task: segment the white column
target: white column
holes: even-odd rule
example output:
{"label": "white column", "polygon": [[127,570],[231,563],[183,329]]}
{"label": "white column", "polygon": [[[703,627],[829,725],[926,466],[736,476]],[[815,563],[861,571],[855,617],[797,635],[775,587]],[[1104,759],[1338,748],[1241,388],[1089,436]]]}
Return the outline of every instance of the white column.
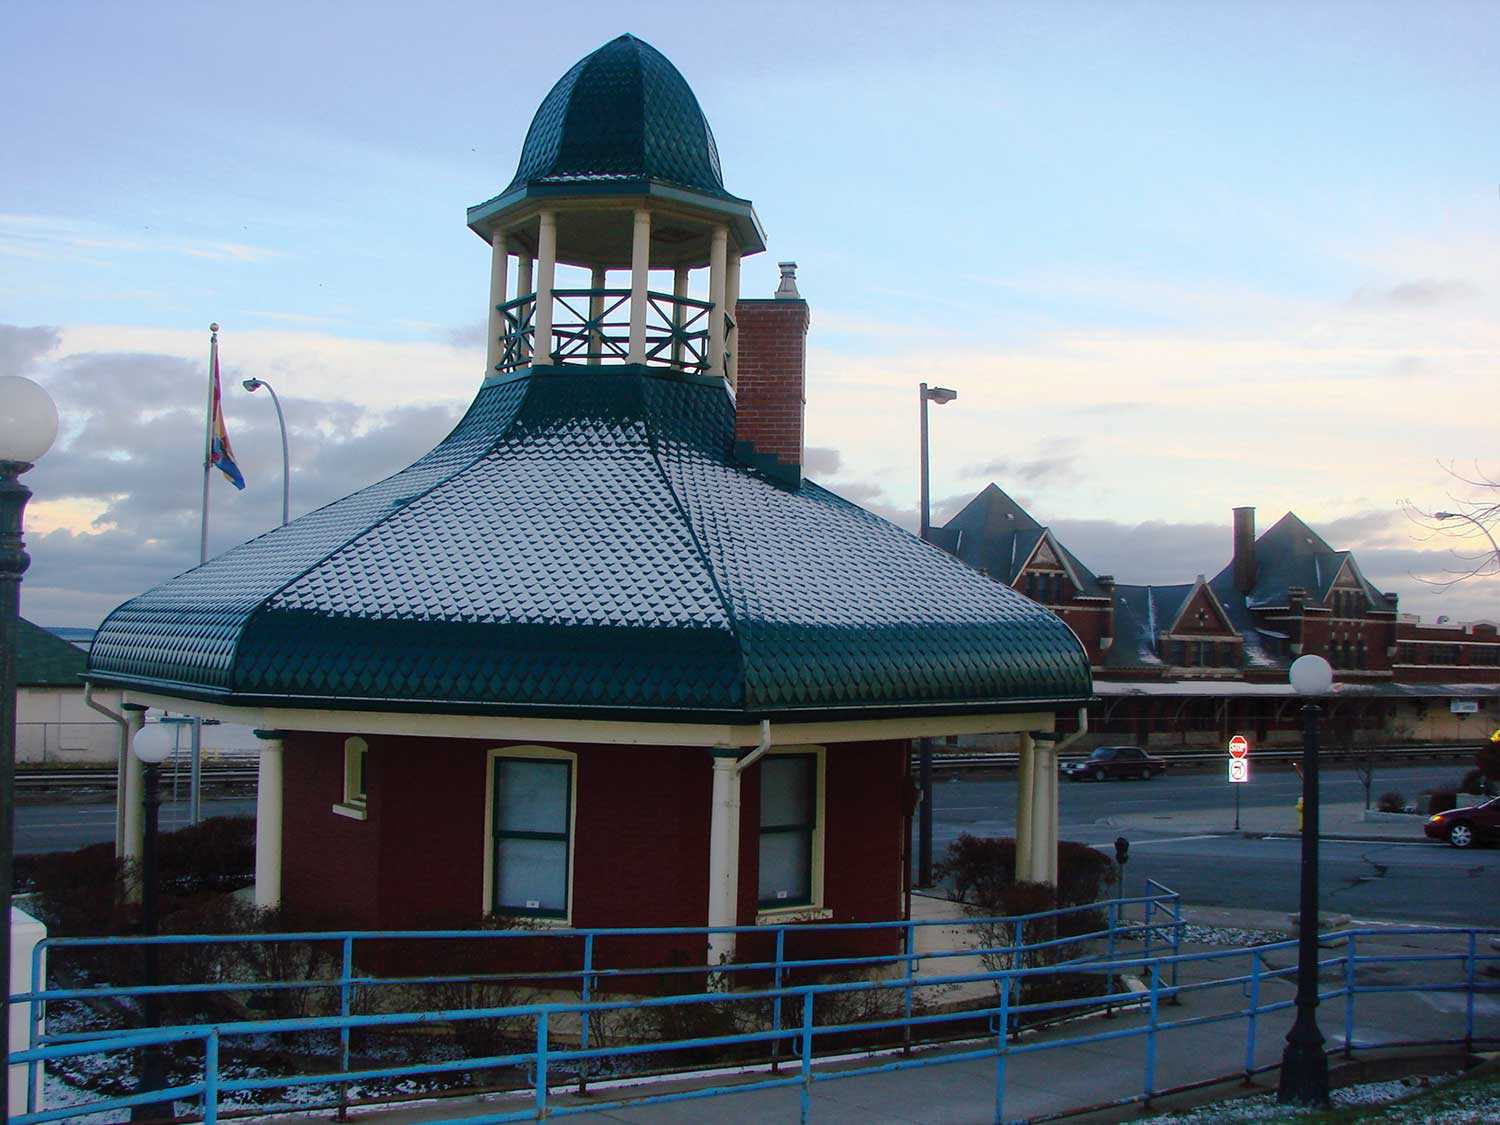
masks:
{"label": "white column", "polygon": [[1017,819],[1015,840],[1016,856],[1015,880],[1019,882],[1034,882],[1032,835],[1033,811],[1035,800],[1034,788],[1035,770],[1035,750],[1034,741],[1030,733],[1022,732],[1019,737],[1019,757],[1017,777]]}
{"label": "white column", "polygon": [[[125,711],[128,727],[124,765],[125,787],[122,805],[123,823],[121,859],[139,864],[142,855],[144,838],[144,766],[134,752],[134,739],[144,724],[145,710],[126,707]],[[139,879],[126,879],[127,901],[138,902],[140,898]]]}
{"label": "white column", "polygon": [[[518,273],[517,296],[521,297],[534,295],[533,269],[533,260],[530,255],[522,253],[518,257]],[[529,358],[532,350],[523,341],[518,348],[520,359]]]}
{"label": "white column", "polygon": [[280,732],[256,731],[256,736],[261,739],[257,788],[254,895],[254,905],[260,909],[273,908],[281,905],[284,802],[284,758],[283,737]]}
{"label": "white column", "polygon": [[724,318],[726,286],[727,228],[720,226],[713,229],[710,247],[710,299],[711,305],[708,338],[707,371],[711,374],[723,374],[725,335]]}
{"label": "white column", "polygon": [[[9,995],[32,991],[32,964],[35,947],[48,936],[46,927],[39,921],[17,907],[12,906],[10,920],[10,963],[8,967]],[[32,1005],[27,1003],[10,1004],[7,1014],[10,1052],[27,1049]],[[15,1064],[8,1069],[8,1104],[13,1114],[24,1113],[27,1099],[27,1064]],[[38,1110],[44,1109],[42,1090],[45,1067],[38,1065],[35,1086],[35,1104]],[[45,947],[39,958],[40,973],[36,981],[39,991],[47,987],[47,961]],[[36,1029],[40,1037],[44,1021],[39,1017],[36,1022]]]}
{"label": "white column", "polygon": [[[591,335],[590,350],[594,355],[588,362],[594,366],[600,363],[603,350],[603,333],[601,328]],[[597,291],[607,287],[607,272],[604,267],[596,266],[591,271],[591,288]],[[596,322],[602,317],[605,304],[604,296],[595,294],[590,300],[590,318]]]}
{"label": "white column", "polygon": [[[674,271],[673,295],[680,300],[688,295],[690,276],[690,268],[678,265]],[[674,340],[671,349],[671,364],[680,368],[683,362],[683,350],[681,342]],[[684,307],[678,303],[673,310],[673,327],[680,330],[685,320]]]}
{"label": "white column", "polygon": [[1058,806],[1056,741],[1054,737],[1043,735],[1035,738],[1035,771],[1034,790],[1036,798],[1033,810],[1033,864],[1036,881],[1057,885]]}
{"label": "white column", "polygon": [[496,229],[491,235],[492,255],[490,278],[486,375],[494,374],[503,353],[503,337],[505,333],[505,319],[498,308],[507,301],[508,246],[505,234]]}
{"label": "white column", "polygon": [[556,218],[554,212],[543,211],[539,217],[538,259],[537,272],[537,298],[535,318],[535,353],[541,363],[550,363],[552,350],[552,316],[553,310],[552,291],[554,287],[556,256]]}
{"label": "white column", "polygon": [[[735,317],[740,293],[741,273],[741,257],[737,248],[732,248],[728,254],[725,299],[726,312],[731,318]],[[731,387],[735,385],[737,377],[737,351],[738,331],[736,326],[728,329],[726,342],[727,356],[726,376]]]}
{"label": "white column", "polygon": [[634,213],[634,222],[632,246],[630,320],[628,362],[642,364],[646,362],[647,293],[649,286],[651,216],[647,209],[637,209]]}
{"label": "white column", "polygon": [[[711,801],[708,926],[731,926],[736,924],[738,890],[740,777],[737,771],[738,753],[728,749],[716,749],[712,755],[713,775]],[[734,959],[735,935],[731,933],[709,935],[708,960],[711,966]]]}

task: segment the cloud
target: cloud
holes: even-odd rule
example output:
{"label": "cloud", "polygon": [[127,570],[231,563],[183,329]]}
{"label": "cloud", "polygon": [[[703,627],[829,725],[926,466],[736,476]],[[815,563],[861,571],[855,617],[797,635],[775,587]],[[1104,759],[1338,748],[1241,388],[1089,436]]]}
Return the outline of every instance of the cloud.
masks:
{"label": "cloud", "polygon": [[61,338],[59,329],[41,326],[24,327],[0,324],[0,375],[20,375],[39,358],[58,348]]}
{"label": "cloud", "polygon": [[[0,327],[0,361],[5,372],[26,364],[57,400],[64,424],[59,443],[27,477],[35,495],[29,514],[28,548],[34,560],[23,590],[26,614],[44,624],[93,626],[115,605],[198,563],[204,376],[202,360],[156,351],[77,351],[56,355],[57,330]],[[419,381],[410,389],[430,401],[390,402],[375,394],[365,403],[315,392],[344,382],[298,378],[277,379],[287,422],[292,468],[292,515],[297,516],[400,469],[434,446],[452,427],[468,399],[434,395]],[[280,517],[281,461],[279,430],[270,404],[238,391],[243,369],[227,362],[223,371],[228,428],[249,487],[241,493],[213,474],[209,552],[217,553],[273,527]],[[331,341],[307,349],[303,375],[327,362]],[[339,365],[358,367],[364,354],[363,342],[351,341]],[[450,350],[431,343],[433,355]]]}
{"label": "cloud", "polygon": [[841,465],[841,458],[838,448],[815,446],[808,446],[804,449],[803,464],[804,471],[810,476],[834,476],[839,472]]}
{"label": "cloud", "polygon": [[468,348],[473,347],[481,348],[487,346],[488,338],[488,324],[481,320],[461,326],[452,328],[441,334],[441,338],[452,346]]}
{"label": "cloud", "polygon": [[973,479],[993,479],[1009,489],[1009,484],[1037,487],[1060,486],[1072,483],[1081,478],[1078,469],[1078,457],[1071,440],[1064,439],[1052,444],[1053,452],[1027,459],[999,458],[982,463],[965,466],[960,472],[961,476]]}
{"label": "cloud", "polygon": [[1480,294],[1480,288],[1469,281],[1459,280],[1420,279],[1385,287],[1362,287],[1353,294],[1351,301],[1358,306],[1413,309],[1426,309],[1470,300]]}
{"label": "cloud", "polygon": [[186,239],[179,236],[141,231],[126,233],[105,224],[56,216],[10,213],[0,213],[0,253],[35,259],[52,258],[79,251],[96,251],[122,253],[164,253],[220,261],[262,263],[285,256],[281,251],[265,247],[227,241]]}

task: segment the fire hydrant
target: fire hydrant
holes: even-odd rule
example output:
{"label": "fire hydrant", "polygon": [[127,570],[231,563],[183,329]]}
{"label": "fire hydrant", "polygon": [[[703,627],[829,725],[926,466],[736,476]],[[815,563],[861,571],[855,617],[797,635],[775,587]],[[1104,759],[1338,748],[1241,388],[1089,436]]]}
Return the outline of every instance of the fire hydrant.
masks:
{"label": "fire hydrant", "polygon": [[1303,830],[1304,808],[1303,798],[1299,796],[1295,804],[1298,820],[1298,831],[1300,834]]}

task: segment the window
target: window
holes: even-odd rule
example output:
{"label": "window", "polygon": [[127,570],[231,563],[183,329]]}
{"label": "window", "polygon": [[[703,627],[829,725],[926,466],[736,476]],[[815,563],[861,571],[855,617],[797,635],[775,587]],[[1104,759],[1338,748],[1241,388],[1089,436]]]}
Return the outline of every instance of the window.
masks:
{"label": "window", "polygon": [[367,771],[368,745],[365,739],[355,736],[345,740],[343,748],[343,782],[341,802],[333,806],[333,812],[351,819],[364,820],[367,816]]}
{"label": "window", "polygon": [[760,803],[758,903],[763,908],[813,905],[816,897],[815,872],[819,822],[818,754],[812,753],[787,753],[768,755],[760,764]]}
{"label": "window", "polygon": [[1356,661],[1356,667],[1360,669],[1365,669],[1367,665],[1367,651],[1366,642],[1362,636],[1357,642]]}
{"label": "window", "polygon": [[572,755],[537,747],[492,753],[489,801],[490,837],[486,905],[490,913],[566,919],[570,912],[571,857],[575,763]]}

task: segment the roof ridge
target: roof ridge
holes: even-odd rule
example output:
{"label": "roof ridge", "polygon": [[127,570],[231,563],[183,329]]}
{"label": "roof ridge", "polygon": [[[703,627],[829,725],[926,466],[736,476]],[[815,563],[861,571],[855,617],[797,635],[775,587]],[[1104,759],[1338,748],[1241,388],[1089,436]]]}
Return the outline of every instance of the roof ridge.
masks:
{"label": "roof ridge", "polygon": [[748,673],[744,640],[739,620],[727,595],[722,587],[706,547],[699,537],[692,518],[660,456],[653,410],[647,401],[643,385],[638,384],[641,401],[641,417],[650,459],[664,485],[696,555],[706,574],[728,622],[735,644],[742,697],[748,695]]}
{"label": "roof ridge", "polygon": [[[239,664],[240,650],[254,623],[270,602],[315,570],[406,510],[413,503],[465,474],[490,455],[514,426],[535,386],[534,378],[528,376],[525,389],[505,424],[483,444],[478,446],[474,455],[461,463],[450,472],[439,476],[398,503],[393,500],[382,515],[320,554],[310,564],[293,574],[260,599],[253,610],[246,613],[229,654],[228,669],[232,677]],[[442,447],[461,430],[468,415],[479,401],[477,396],[464,415],[445,438],[421,458],[378,483],[390,480],[408,471],[423,459]],[[231,677],[229,692],[236,689]]]}

